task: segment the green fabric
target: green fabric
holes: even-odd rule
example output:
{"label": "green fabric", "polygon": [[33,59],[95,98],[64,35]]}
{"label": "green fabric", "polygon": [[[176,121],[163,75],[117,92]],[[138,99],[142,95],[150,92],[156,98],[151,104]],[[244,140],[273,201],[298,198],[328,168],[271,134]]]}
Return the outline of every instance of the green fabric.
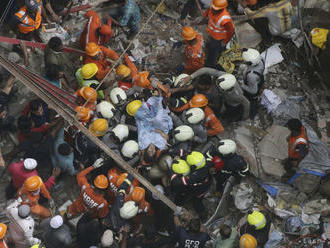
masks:
{"label": "green fabric", "polygon": [[[99,81],[95,80],[84,80],[81,73],[81,68],[80,68],[76,71],[75,75],[80,87],[86,86],[90,86],[90,85],[94,84],[98,85],[99,83]],[[105,97],[104,92],[103,90],[99,90],[98,93],[98,99],[103,100]]]}
{"label": "green fabric", "polygon": [[214,244],[213,248],[236,248],[238,239],[238,233],[236,229],[236,228],[233,227],[231,233],[230,237],[228,239],[222,240],[222,238],[220,234],[218,238],[217,238]]}

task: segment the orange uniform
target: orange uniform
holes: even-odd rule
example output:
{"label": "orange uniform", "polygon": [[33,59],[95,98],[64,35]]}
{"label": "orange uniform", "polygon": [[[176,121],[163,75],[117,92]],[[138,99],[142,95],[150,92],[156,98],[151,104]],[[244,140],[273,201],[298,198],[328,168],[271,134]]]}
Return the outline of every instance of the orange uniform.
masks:
{"label": "orange uniform", "polygon": [[125,62],[127,66],[131,71],[132,82],[119,81],[118,83],[118,87],[122,88],[123,90],[127,90],[133,86],[133,85],[137,85],[136,81],[138,77],[138,70],[134,63],[131,60],[127,54],[125,54],[124,57]]}
{"label": "orange uniform", "polygon": [[224,130],[224,128],[222,124],[218,118],[215,115],[213,111],[210,107],[206,106],[203,110],[204,110],[205,118],[204,124],[206,128],[207,132],[207,136],[214,136],[223,132]]}
{"label": "orange uniform", "polygon": [[36,30],[39,29],[40,26],[42,21],[42,14],[41,16],[42,10],[42,4],[41,0],[39,0],[35,1],[39,4],[38,9],[36,13],[35,18],[33,19],[28,15],[27,11],[27,7],[25,6],[19,9],[19,11],[15,13],[15,15],[20,21],[20,23],[18,25],[18,29],[21,33],[26,34],[27,34]]}
{"label": "orange uniform", "polygon": [[196,36],[197,41],[195,45],[190,45],[189,42],[185,41],[186,45],[185,54],[186,57],[185,72],[186,73],[190,74],[203,67],[205,62],[205,54],[203,50],[204,43],[203,36],[197,33]]}
{"label": "orange uniform", "polygon": [[301,130],[301,134],[298,136],[289,136],[288,141],[288,154],[290,159],[298,160],[302,159],[300,155],[298,148],[297,150],[297,145],[302,144],[307,146],[308,149],[308,140],[305,127],[302,126]]}
{"label": "orange uniform", "polygon": [[102,33],[97,33],[97,30],[101,28],[102,25],[100,16],[99,16],[95,11],[91,10],[87,12],[86,12],[85,16],[88,20],[82,33],[80,37],[80,45],[82,49],[85,49],[86,45],[91,42],[95,43],[99,45],[105,45],[108,43],[114,32],[111,28],[112,23],[112,19],[110,18],[107,19],[107,23],[104,25],[108,26],[107,34],[104,34],[100,31],[98,31]]}
{"label": "orange uniform", "polygon": [[101,52],[96,60],[95,57],[87,56],[86,57],[84,61],[85,64],[91,63],[95,63],[98,67],[97,79],[100,81],[104,78],[109,71],[111,69],[109,68],[112,64],[112,62],[107,60],[107,59],[116,60],[119,58],[118,54],[113,50],[109,48],[107,48],[103,46],[99,46]]}
{"label": "orange uniform", "polygon": [[[90,109],[92,111],[94,111],[97,103],[97,101],[90,101],[83,107]],[[84,105],[85,101],[82,96],[80,92],[80,90],[78,90],[73,94],[79,97],[81,98],[77,100],[80,101],[82,101],[77,103],[80,105]]]}
{"label": "orange uniform", "polygon": [[208,25],[206,29],[207,32],[213,39],[218,40],[223,40],[227,44],[232,37],[234,33],[234,24],[230,15],[227,9],[223,9],[223,11],[218,14],[214,14],[211,9],[210,7],[209,9],[205,11],[203,15],[204,17],[208,17]]}
{"label": "orange uniform", "polygon": [[41,217],[42,218],[47,218],[51,216],[50,210],[38,204],[39,199],[40,197],[40,193],[46,198],[51,201],[51,196],[43,182],[40,187],[40,191],[34,192],[27,191],[23,185],[19,191],[18,192],[18,197],[22,198],[22,203],[25,204],[29,205],[32,213],[37,215]]}
{"label": "orange uniform", "polygon": [[67,213],[69,217],[77,215],[81,213],[89,213],[94,218],[104,218],[109,212],[108,204],[106,200],[105,200],[103,196],[95,193],[92,187],[88,182],[85,176],[95,168],[91,166],[77,174],[77,180],[79,187],[80,185],[81,190],[79,198],[68,207]]}

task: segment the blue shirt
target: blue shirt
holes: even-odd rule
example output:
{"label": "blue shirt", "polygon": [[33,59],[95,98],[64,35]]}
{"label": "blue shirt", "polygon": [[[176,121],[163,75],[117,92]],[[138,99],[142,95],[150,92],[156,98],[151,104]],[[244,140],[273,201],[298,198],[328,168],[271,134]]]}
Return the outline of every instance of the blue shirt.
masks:
{"label": "blue shirt", "polygon": [[136,0],[127,0],[126,4],[123,8],[122,10],[123,14],[120,24],[123,26],[127,26],[128,24],[132,26],[137,26],[141,18],[140,15],[140,10],[138,6],[135,1]]}

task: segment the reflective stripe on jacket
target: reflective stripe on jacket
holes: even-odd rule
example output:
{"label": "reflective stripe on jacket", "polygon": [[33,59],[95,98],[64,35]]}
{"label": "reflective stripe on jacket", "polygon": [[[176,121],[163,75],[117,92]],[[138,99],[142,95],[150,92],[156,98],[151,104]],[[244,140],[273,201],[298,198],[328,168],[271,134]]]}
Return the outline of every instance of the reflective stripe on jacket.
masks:
{"label": "reflective stripe on jacket", "polygon": [[[20,22],[18,25],[18,28],[20,32],[26,34],[32,32],[36,30],[40,27],[42,19],[41,14],[41,3],[36,14],[35,19],[33,19],[28,15],[26,6],[22,7],[19,11],[14,14],[19,18]],[[41,2],[41,0],[40,0],[36,2]]]}

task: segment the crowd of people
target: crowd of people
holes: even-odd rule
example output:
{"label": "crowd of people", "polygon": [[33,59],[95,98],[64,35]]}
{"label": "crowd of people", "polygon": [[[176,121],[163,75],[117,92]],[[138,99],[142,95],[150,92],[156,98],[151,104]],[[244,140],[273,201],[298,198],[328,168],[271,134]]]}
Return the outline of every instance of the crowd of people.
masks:
{"label": "crowd of people", "polygon": [[[122,0],[119,7],[101,16],[93,10],[85,12],[86,24],[80,36],[79,45],[85,52],[81,67],[77,69],[64,64],[64,46],[61,38],[53,37],[48,41],[44,54],[45,73],[44,78],[53,85],[76,96],[76,118],[88,128],[90,132],[154,185],[159,192],[173,201],[179,207],[174,212],[130,174],[123,170],[116,161],[108,156],[82,132],[75,127],[69,125],[40,99],[32,99],[17,120],[8,113],[9,100],[15,92],[13,85],[15,77],[9,75],[6,85],[0,92],[0,118],[1,132],[17,132],[19,143],[11,155],[22,153],[24,157],[20,161],[10,164],[7,169],[12,180],[6,189],[6,196],[12,203],[6,207],[9,225],[0,224],[0,247],[77,247],[81,248],[100,247],[158,247],[203,248],[207,242],[213,242],[213,247],[242,248],[262,247],[267,242],[271,219],[265,209],[255,209],[247,214],[245,223],[238,227],[220,224],[218,237],[212,240],[204,224],[211,214],[203,200],[215,183],[216,192],[221,194],[229,177],[234,176],[239,180],[249,174],[249,166],[244,157],[238,154],[235,140],[222,138],[225,128],[235,122],[254,119],[257,114],[261,96],[267,84],[264,78],[265,63],[258,50],[252,48],[242,49],[242,56],[245,66],[242,82],[238,81],[235,75],[226,73],[218,63],[218,57],[235,34],[235,26],[228,9],[228,0],[201,1],[206,9],[201,24],[206,23],[207,38],[190,26],[183,26],[182,38],[186,60],[179,74],[163,79],[156,78],[155,71],[140,71],[127,53],[122,56],[108,46],[115,33],[113,26],[128,28],[127,38],[133,38],[139,30],[140,10],[135,0]],[[23,6],[12,16],[10,24],[17,33],[17,38],[24,40],[38,39],[38,33],[42,22],[58,21],[67,15],[72,5],[72,1],[26,0]],[[308,140],[304,128],[298,119],[292,119],[287,123],[290,130],[288,159],[285,167],[290,174],[308,152]],[[70,176],[78,183],[80,194],[64,211],[58,211],[52,191],[64,175]],[[51,169],[51,175],[47,180],[39,177],[38,167]],[[28,53],[24,44],[14,49],[24,56],[24,62],[28,66]],[[183,20],[196,3],[189,0],[181,16]],[[74,229],[69,227],[69,221],[82,215]],[[256,1],[236,1],[241,6],[254,5]],[[281,28],[285,18],[271,16]],[[66,73],[74,73],[76,79],[73,84],[66,77]],[[42,231],[36,237],[34,231],[37,224]],[[280,5],[283,1],[273,1]],[[116,64],[115,70],[110,69]]]}

